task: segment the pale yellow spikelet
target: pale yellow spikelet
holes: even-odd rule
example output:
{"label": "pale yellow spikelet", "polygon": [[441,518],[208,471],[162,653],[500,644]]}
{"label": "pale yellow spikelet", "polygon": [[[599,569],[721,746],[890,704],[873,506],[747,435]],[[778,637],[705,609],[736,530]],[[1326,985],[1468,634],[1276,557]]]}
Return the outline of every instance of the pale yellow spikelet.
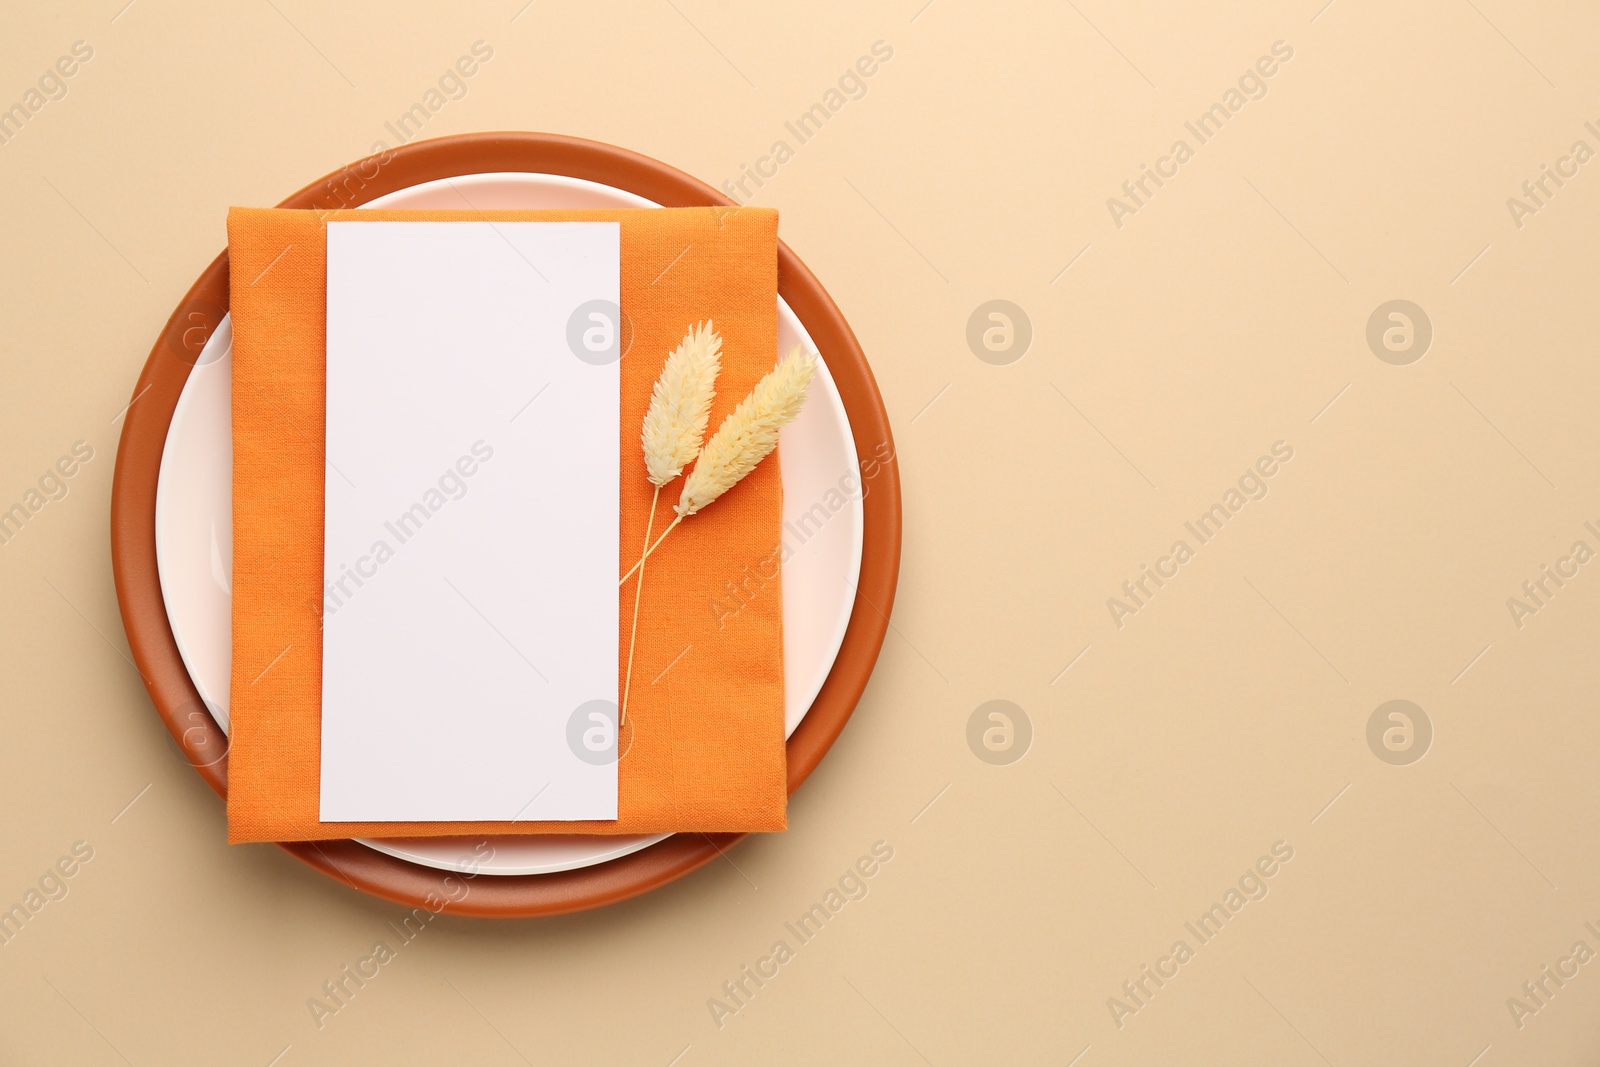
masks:
{"label": "pale yellow spikelet", "polygon": [[651,483],[659,488],[678,476],[700,451],[714,394],[714,385],[720,369],[721,338],[709,320],[691,328],[677,348],[668,356],[653,389],[641,436],[648,477]]}
{"label": "pale yellow spikelet", "polygon": [[816,369],[816,357],[806,354],[798,344],[735,408],[706,443],[687,478],[676,509],[680,518],[694,514],[715,500],[752,471],[777,446],[779,429],[795,418],[802,406]]}

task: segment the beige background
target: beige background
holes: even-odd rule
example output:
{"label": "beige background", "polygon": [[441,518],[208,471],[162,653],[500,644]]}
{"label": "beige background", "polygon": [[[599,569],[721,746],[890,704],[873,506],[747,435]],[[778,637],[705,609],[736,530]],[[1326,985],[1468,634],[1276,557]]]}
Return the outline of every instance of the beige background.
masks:
{"label": "beige background", "polygon": [[[95,456],[1,553],[0,904],[10,907],[78,840],[95,856],[0,954],[0,1062],[77,1064],[438,1062],[1240,1064],[1547,1064],[1593,1062],[1600,1046],[1600,964],[1588,963],[1519,1027],[1506,1002],[1581,941],[1600,951],[1600,793],[1594,776],[1600,565],[1588,564],[1519,629],[1506,601],[1600,522],[1593,235],[1600,230],[1600,163],[1590,163],[1518,227],[1505,202],[1600,124],[1600,17],[1589,4],[1485,0],[987,5],[964,0],[808,4],[777,12],[726,0],[653,0],[616,8],[554,0],[338,11],[300,0],[9,5],[0,39],[0,106],[16,100],[78,39],[95,55],[0,153],[5,389],[0,404],[0,507],[19,500],[80,439]],[[403,909],[355,894],[269,846],[226,846],[223,809],[170,744],[126,658],[107,556],[107,516],[120,414],[161,323],[223,243],[226,206],[267,203],[359,156],[477,40],[495,55],[423,132],[526,129],[578,134],[641,150],[718,185],[752,164],[878,40],[894,57],[757,194],[854,323],[894,419],[905,485],[906,549],[893,630],[857,716],[791,808],[791,827],[658,892],[597,912],[542,922],[436,921],[319,1029],[306,1002],[391,932]],[[1279,440],[1295,456],[1120,630],[1105,604]],[[895,858],[721,1029],[706,1005],[880,839]],[[967,719],[988,699],[1015,701],[1034,728],[1025,759],[996,767],[968,749]],[[1432,347],[1406,367],[1379,361],[1363,336],[1374,308],[1414,300],[1433,323]],[[1035,334],[1023,359],[991,366],[967,347],[968,316],[997,297],[1023,307]],[[1368,716],[1391,698],[1419,704],[1434,732],[1424,759],[1393,766],[1368,747]],[[1294,54],[1207,145],[1184,130],[1279,40]],[[1280,840],[1295,854],[1208,945],[1185,930]],[[1105,202],[1182,136],[1196,154],[1119,229]],[[1119,1028],[1107,1001],[1182,938],[1196,955]]]}

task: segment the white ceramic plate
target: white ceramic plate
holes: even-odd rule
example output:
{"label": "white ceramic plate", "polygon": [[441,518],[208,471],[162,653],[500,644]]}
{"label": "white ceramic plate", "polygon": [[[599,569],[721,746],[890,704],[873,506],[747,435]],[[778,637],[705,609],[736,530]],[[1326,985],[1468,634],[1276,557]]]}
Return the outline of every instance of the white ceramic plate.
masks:
{"label": "white ceramic plate", "polygon": [[[162,457],[156,500],[156,551],[162,591],[171,628],[189,674],[218,724],[227,732],[231,659],[231,323],[225,318],[200,355],[175,408]],[[801,415],[781,432],[785,540],[792,553],[783,574],[786,733],[793,733],[831,670],[851,614],[860,567],[864,520],[858,461],[846,413],[833,380],[823,364]],[[550,873],[589,866],[627,855],[667,837],[663,835],[526,835],[490,837],[493,855],[486,860],[477,837],[366,839],[362,843],[384,853],[431,867],[503,875]],[[658,206],[627,191],[579,179],[533,173],[486,173],[439,180],[393,192],[364,206],[413,209],[633,208]],[[780,296],[778,303],[779,352],[798,343],[817,350],[803,326]]]}

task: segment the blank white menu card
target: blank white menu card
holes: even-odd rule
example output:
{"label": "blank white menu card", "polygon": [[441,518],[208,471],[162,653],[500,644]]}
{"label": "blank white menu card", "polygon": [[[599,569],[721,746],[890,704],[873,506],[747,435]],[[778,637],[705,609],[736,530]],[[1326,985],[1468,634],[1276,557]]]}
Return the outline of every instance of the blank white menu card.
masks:
{"label": "blank white menu card", "polygon": [[618,651],[619,330],[619,225],[612,222],[330,222],[327,227],[327,360],[325,556],[323,614],[320,817],[323,821],[608,820],[618,817],[614,738]]}

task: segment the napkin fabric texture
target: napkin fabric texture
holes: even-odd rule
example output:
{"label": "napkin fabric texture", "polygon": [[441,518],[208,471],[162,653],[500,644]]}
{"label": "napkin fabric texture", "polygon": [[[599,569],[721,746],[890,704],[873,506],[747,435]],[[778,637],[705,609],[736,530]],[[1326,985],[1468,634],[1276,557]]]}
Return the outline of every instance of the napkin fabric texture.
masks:
{"label": "napkin fabric texture", "polygon": [[[619,739],[619,817],[615,821],[319,822],[324,507],[326,230],[327,221],[619,221],[624,320],[621,372],[620,576],[641,553],[651,496],[640,445],[640,427],[661,363],[693,323],[711,318],[723,337],[722,367],[708,433],[776,362],[776,211],[752,208],[525,211],[315,211],[233,208],[228,220],[233,339],[233,642],[228,807],[230,841],[539,833],[615,834],[781,830],[785,827],[786,778],[780,582],[767,574],[781,541],[782,487],[776,453],[711,507],[685,521],[649,560],[641,609],[628,722]],[[635,587],[620,587],[619,683],[625,663]],[[671,521],[681,479],[663,491],[655,530]],[[759,585],[744,580],[755,568],[764,568]],[[537,402],[521,418],[539,417]]]}

